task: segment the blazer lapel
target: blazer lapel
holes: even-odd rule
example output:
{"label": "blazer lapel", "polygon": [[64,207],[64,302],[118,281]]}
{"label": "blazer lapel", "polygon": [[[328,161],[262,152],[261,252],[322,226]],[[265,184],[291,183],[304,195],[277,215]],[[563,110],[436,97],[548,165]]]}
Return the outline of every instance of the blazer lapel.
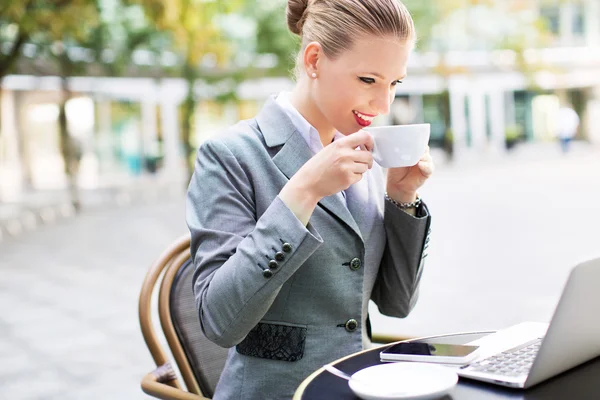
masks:
{"label": "blazer lapel", "polygon": [[[267,101],[262,109],[256,118],[258,124],[266,143],[270,147],[283,146],[273,158],[275,164],[289,180],[313,155],[308,145],[302,136],[296,129],[292,122],[282,109],[278,106],[275,100],[275,96],[271,96]],[[337,195],[334,195],[323,198],[318,205],[334,215],[348,226],[362,239],[361,232],[352,215],[346,206]]]}
{"label": "blazer lapel", "polygon": [[363,175],[363,179],[352,185],[345,191],[346,195],[346,200],[347,206],[356,223],[361,228],[364,224],[364,214],[369,204],[368,200],[369,194],[369,190],[368,173]]}

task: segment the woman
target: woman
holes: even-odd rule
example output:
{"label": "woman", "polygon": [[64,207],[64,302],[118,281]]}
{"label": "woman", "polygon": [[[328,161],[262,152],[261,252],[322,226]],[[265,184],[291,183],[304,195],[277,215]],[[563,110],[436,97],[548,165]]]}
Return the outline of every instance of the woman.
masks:
{"label": "woman", "polygon": [[290,29],[302,37],[302,48],[298,56],[297,83],[293,91],[270,98],[256,118],[241,122],[201,145],[187,199],[187,221],[191,234],[195,267],[194,290],[202,330],[209,339],[230,350],[214,399],[289,399],[303,379],[323,364],[360,350],[369,343],[367,307],[371,298],[384,314],[404,318],[415,304],[430,220],[426,206],[417,197],[417,191],[434,171],[428,151],[415,167],[388,169],[387,174],[371,158],[372,138],[363,130],[376,115],[388,113],[397,86],[406,74],[407,59],[414,46],[415,36],[412,19],[403,5],[395,0],[288,0],[287,18]]}

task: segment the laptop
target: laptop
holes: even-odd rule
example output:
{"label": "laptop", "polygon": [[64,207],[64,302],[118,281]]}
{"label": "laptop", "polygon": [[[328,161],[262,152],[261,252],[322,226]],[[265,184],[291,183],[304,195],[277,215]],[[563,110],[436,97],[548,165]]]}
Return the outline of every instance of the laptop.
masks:
{"label": "laptop", "polygon": [[486,336],[468,344],[479,345],[481,354],[474,361],[455,370],[459,376],[514,388],[528,388],[592,359],[600,355],[600,258],[581,263],[572,269],[552,318],[549,324],[535,323],[522,323]]}

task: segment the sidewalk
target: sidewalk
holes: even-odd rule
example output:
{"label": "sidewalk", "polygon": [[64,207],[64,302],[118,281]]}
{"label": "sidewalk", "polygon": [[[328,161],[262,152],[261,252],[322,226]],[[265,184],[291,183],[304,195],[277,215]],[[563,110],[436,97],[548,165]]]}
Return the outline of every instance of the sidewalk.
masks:
{"label": "sidewalk", "polygon": [[449,162],[446,155],[441,149],[437,148],[431,150],[432,155],[439,170],[453,169],[474,166],[492,167],[533,162],[554,160],[558,161],[578,158],[582,157],[595,156],[600,157],[600,146],[581,141],[574,141],[568,154],[562,153],[557,142],[545,142],[521,143],[511,150],[501,153],[496,150],[486,150],[478,151],[472,150],[461,153],[455,160]]}
{"label": "sidewalk", "polygon": [[94,210],[29,233],[0,244],[0,358],[0,400],[149,400],[140,387],[141,378],[155,367],[140,331],[137,302],[143,280],[151,264],[167,245],[186,231],[183,200],[182,196],[150,204],[138,204]]}
{"label": "sidewalk", "polygon": [[[74,217],[76,213],[71,201],[70,195],[67,189],[59,190],[33,190],[25,193],[19,202],[0,202],[0,242],[36,229],[40,226],[56,222],[62,219]],[[149,204],[161,201],[182,198],[185,192],[183,183],[170,181],[158,176],[144,176],[133,179],[122,180],[108,186],[92,189],[79,189],[79,196],[82,213],[93,210],[111,207],[120,207],[135,204]]]}

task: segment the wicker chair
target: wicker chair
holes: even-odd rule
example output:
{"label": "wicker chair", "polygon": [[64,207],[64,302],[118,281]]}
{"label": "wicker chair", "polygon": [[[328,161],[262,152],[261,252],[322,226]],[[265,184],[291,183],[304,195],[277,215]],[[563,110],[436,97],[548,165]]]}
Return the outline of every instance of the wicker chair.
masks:
{"label": "wicker chair", "polygon": [[[144,280],[139,301],[139,315],[142,333],[157,367],[154,371],[144,376],[141,383],[142,391],[154,397],[166,400],[195,400],[211,398],[226,360],[227,350],[212,343],[202,333],[198,319],[192,288],[192,282],[194,269],[190,257],[190,243],[189,234],[180,238],[168,247],[151,267]],[[158,311],[161,327],[176,364],[188,391],[183,388],[172,367],[158,339],[152,321],[151,300],[154,287],[158,287]]]}
{"label": "wicker chair", "polygon": [[[145,277],[139,299],[139,315],[142,333],[146,343],[156,364],[157,368],[143,377],[141,384],[142,390],[147,394],[160,399],[169,400],[206,400],[212,397],[227,356],[228,349],[222,348],[209,341],[201,331],[192,290],[194,270],[190,255],[190,239],[188,234],[179,238],[168,247],[153,264]],[[152,319],[151,304],[152,295],[156,286],[158,290],[158,313],[161,327],[175,361],[175,365],[182,377],[187,391],[183,388],[172,367],[165,352],[158,339]],[[380,335],[373,333],[372,342],[381,344],[399,341],[407,338]]]}

